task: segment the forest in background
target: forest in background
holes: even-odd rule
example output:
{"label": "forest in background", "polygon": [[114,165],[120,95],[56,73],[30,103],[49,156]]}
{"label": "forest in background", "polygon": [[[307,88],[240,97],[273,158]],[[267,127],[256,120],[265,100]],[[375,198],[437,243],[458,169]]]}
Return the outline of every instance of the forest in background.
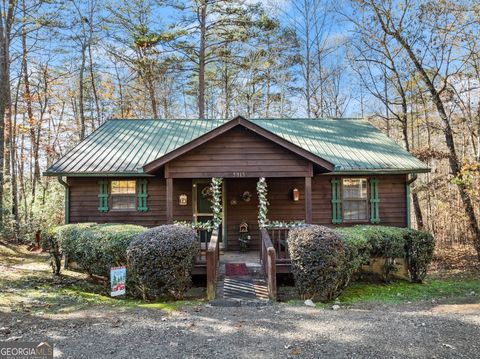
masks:
{"label": "forest in background", "polygon": [[312,117],[364,117],[433,169],[431,173],[419,176],[412,189],[412,218],[415,226],[433,232],[439,247],[466,246],[480,250],[479,208],[480,196],[480,4],[473,0],[339,0],[275,0],[258,2],[247,0],[0,0],[0,212],[4,237],[24,241],[32,239],[33,233],[63,221],[63,189],[54,178],[43,178],[41,172],[109,118],[230,118],[237,115],[253,118]]}

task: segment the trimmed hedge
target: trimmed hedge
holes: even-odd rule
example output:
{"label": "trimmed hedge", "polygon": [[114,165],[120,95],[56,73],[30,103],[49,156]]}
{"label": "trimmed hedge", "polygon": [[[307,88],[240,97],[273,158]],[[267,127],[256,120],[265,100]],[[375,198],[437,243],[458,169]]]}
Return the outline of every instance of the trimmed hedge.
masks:
{"label": "trimmed hedge", "polygon": [[335,230],[339,235],[343,242],[346,255],[346,262],[343,271],[343,277],[342,286],[345,287],[348,285],[353,274],[355,272],[364,264],[368,263],[372,252],[372,245],[368,240],[362,231],[357,230],[353,230],[350,228],[337,228]]}
{"label": "trimmed hedge", "polygon": [[389,280],[393,274],[397,269],[395,265],[395,258],[401,258],[405,256],[405,229],[403,228],[382,226],[361,225],[349,228],[342,228],[344,234],[349,232],[358,236],[363,237],[365,241],[369,243],[371,250],[368,257],[381,257],[386,259],[382,269],[384,280]]}
{"label": "trimmed hedge", "polygon": [[182,298],[191,283],[191,274],[193,269],[195,257],[200,250],[197,238],[196,231],[189,227],[180,225],[164,225],[150,229],[135,237],[129,245],[127,253],[130,273],[138,280],[137,288],[145,299],[154,299],[163,296],[169,296],[175,298]]}
{"label": "trimmed hedge", "polygon": [[81,270],[91,275],[96,275],[108,277],[110,272],[110,268],[114,266],[127,265],[127,250],[128,246],[134,237],[147,229],[143,227],[135,225],[121,224],[108,224],[83,223],[79,224],[69,224],[55,228],[55,235],[59,243],[63,253],[69,261],[74,261]]}
{"label": "trimmed hedge", "polygon": [[352,267],[357,266],[353,271],[359,269],[369,258],[378,257],[385,258],[385,263],[383,267],[383,276],[387,281],[396,270],[395,263],[395,258],[405,258],[411,280],[415,282],[421,282],[426,276],[428,266],[432,260],[435,243],[433,236],[426,232],[411,229],[395,227],[362,225],[357,226],[348,228],[337,228],[336,230],[340,235],[344,243],[357,243],[367,243],[368,245],[360,258],[357,257]]}
{"label": "trimmed hedge", "polygon": [[294,276],[296,288],[303,299],[322,300],[329,300],[334,298],[339,295],[342,290],[345,279],[344,270],[346,263],[346,255],[344,246],[340,237],[335,231],[324,226],[312,225],[305,226],[291,229],[287,238],[292,265],[292,271]]}

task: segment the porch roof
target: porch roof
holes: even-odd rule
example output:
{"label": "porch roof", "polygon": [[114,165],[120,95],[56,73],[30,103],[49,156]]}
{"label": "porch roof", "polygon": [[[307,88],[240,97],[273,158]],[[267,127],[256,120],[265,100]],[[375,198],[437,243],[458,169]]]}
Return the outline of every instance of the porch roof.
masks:
{"label": "porch roof", "polygon": [[239,120],[238,125],[253,124],[304,151],[333,164],[333,173],[394,173],[429,172],[428,167],[366,121],[359,119],[257,119],[247,120],[239,117],[232,120],[218,119],[201,120],[197,119],[176,119],[172,120],[150,119],[115,119],[109,120],[50,167],[44,174],[54,176],[64,175],[73,176],[147,176],[144,170],[145,166],[180,149],[203,136],[232,121]]}

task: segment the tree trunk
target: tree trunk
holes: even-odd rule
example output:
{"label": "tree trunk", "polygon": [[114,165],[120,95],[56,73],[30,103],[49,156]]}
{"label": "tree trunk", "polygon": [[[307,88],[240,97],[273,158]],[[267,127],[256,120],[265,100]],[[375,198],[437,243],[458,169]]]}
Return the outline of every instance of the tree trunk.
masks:
{"label": "tree trunk", "polygon": [[119,98],[120,104],[120,118],[124,118],[125,116],[125,108],[123,92],[123,88],[121,79],[116,62],[114,62],[114,66],[115,70],[116,78],[118,82]]}
{"label": "tree trunk", "polygon": [[152,74],[150,70],[149,73],[145,75],[145,85],[149,94],[151,107],[152,111],[152,114],[154,118],[158,118],[157,104],[155,90],[154,86],[155,86],[152,78]]}
{"label": "tree trunk", "polygon": [[[35,203],[36,188],[37,182],[40,182],[40,172],[38,156],[38,145],[36,133],[37,124],[33,114],[32,103],[32,95],[30,89],[30,82],[28,69],[28,65],[26,35],[27,33],[25,23],[22,29],[22,62],[24,86],[24,100],[26,105],[27,115],[31,145],[31,150],[30,155],[33,162],[32,191],[32,203]],[[25,1],[23,1],[23,14],[26,19],[27,13],[26,15]]]}
{"label": "tree trunk", "polygon": [[230,101],[229,82],[229,78],[228,65],[225,61],[223,68],[224,74],[224,100],[225,104],[224,113],[224,118],[228,118],[229,117],[230,109]]}
{"label": "tree trunk", "polygon": [[81,62],[79,72],[79,105],[78,107],[80,123],[80,131],[79,136],[80,140],[84,140],[86,133],[85,115],[84,106],[84,77],[86,57],[86,45],[82,44],[81,55]]}
{"label": "tree trunk", "polygon": [[17,156],[16,160],[18,167],[19,181],[21,194],[21,198],[23,201],[25,209],[25,213],[29,213],[26,193],[25,182],[25,172],[24,168],[25,164],[25,161],[23,161],[24,156],[25,142],[25,135],[23,134],[21,135],[20,148],[20,154],[21,155]]}
{"label": "tree trunk", "polygon": [[21,80],[21,76],[19,76],[18,82],[16,87],[15,98],[13,109],[13,118],[10,122],[10,133],[11,137],[9,145],[10,145],[10,159],[11,187],[11,208],[12,216],[15,222],[14,225],[14,237],[18,242],[19,226],[19,213],[18,202],[19,204],[18,195],[17,173],[16,162],[16,130],[17,126],[18,106],[18,100],[20,95]]}
{"label": "tree trunk", "polygon": [[[89,66],[91,82],[93,95],[96,108],[97,118],[97,126],[100,126],[101,122],[101,114],[98,96],[97,90],[95,82],[95,78],[93,68],[93,61],[92,57],[91,44],[88,45],[89,59]],[[93,118],[92,121],[93,123]]]}
{"label": "tree trunk", "polygon": [[199,59],[199,64],[198,71],[199,69],[198,92],[198,116],[201,120],[205,118],[205,73],[206,51],[206,24],[207,8],[207,4],[206,0],[202,0],[199,7],[198,12],[200,28],[200,38]]}
{"label": "tree trunk", "polygon": [[5,135],[5,115],[11,112],[10,74],[10,44],[11,30],[14,18],[14,10],[16,6],[16,0],[8,0],[8,7],[5,9],[7,13],[3,13],[4,8],[0,6],[0,226],[3,226],[3,197],[4,191],[3,187],[4,183],[4,167]]}
{"label": "tree trunk", "polygon": [[304,0],[305,32],[306,55],[305,62],[305,91],[307,106],[307,117],[310,118],[311,116],[311,90],[310,86],[311,78],[311,60],[310,55],[311,57],[310,50],[310,25],[309,18],[310,14],[309,11],[310,9],[308,5],[307,0]]}

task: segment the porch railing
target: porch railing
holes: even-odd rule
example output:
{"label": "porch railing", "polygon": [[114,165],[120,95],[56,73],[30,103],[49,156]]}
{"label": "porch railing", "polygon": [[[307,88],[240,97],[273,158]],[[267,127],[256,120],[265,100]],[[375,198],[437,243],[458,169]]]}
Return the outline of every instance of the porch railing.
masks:
{"label": "porch railing", "polygon": [[275,248],[266,229],[261,229],[261,260],[264,272],[266,276],[269,298],[272,300],[276,300],[277,289],[276,286],[276,253]]}
{"label": "porch railing", "polygon": [[200,251],[196,259],[196,263],[201,263],[206,261],[206,254],[208,247],[209,243],[211,240],[212,235],[212,231],[210,231],[203,229],[197,229],[197,237],[199,242],[200,250]]}
{"label": "porch railing", "polygon": [[219,233],[218,228],[212,231],[210,239],[207,246],[206,255],[206,261],[207,283],[207,296],[208,300],[215,300],[217,275],[219,263],[219,250],[220,246]]}
{"label": "porch railing", "polygon": [[274,246],[276,253],[276,258],[281,261],[286,260],[290,261],[290,255],[289,253],[287,240],[288,236],[289,228],[269,228],[268,233]]}

